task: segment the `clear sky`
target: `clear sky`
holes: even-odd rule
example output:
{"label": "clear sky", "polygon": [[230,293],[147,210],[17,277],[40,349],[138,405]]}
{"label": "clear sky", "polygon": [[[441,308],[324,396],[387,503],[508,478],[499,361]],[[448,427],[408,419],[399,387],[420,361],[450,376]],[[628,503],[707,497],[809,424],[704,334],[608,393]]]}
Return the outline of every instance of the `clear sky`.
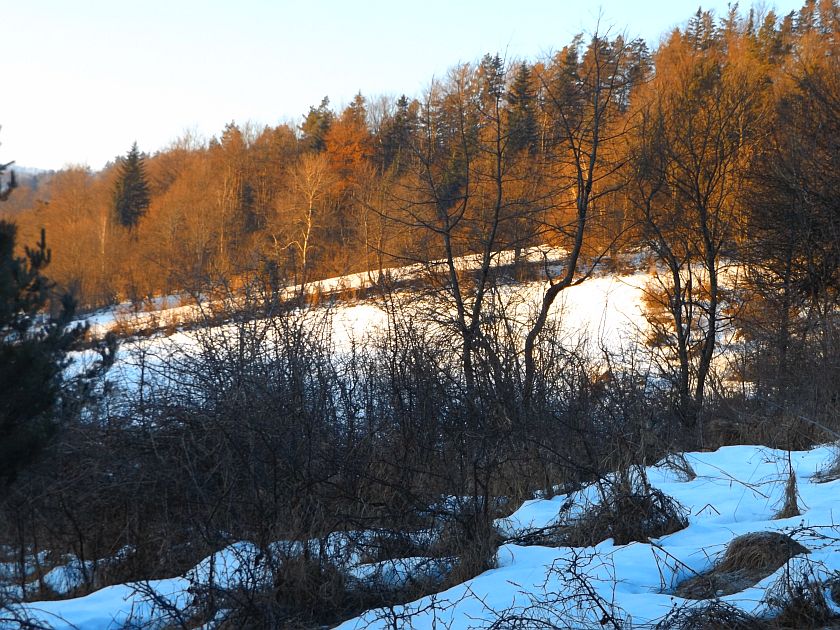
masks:
{"label": "clear sky", "polygon": [[[69,164],[86,164],[97,170],[137,141],[142,150],[153,154],[190,130],[206,138],[220,133],[227,122],[270,124],[300,122],[307,109],[328,95],[334,108],[349,102],[355,93],[418,96],[431,80],[458,62],[474,61],[489,51],[510,59],[535,59],[564,46],[576,32],[593,32],[600,17],[600,29],[645,38],[654,47],[661,35],[684,23],[697,10],[698,0],[606,1],[588,3],[584,0],[294,0],[0,0],[0,82],[0,161],[16,160],[18,165],[57,169]],[[801,6],[801,0],[776,0],[777,13],[783,14]],[[724,14],[727,0],[707,0],[703,6]]]}

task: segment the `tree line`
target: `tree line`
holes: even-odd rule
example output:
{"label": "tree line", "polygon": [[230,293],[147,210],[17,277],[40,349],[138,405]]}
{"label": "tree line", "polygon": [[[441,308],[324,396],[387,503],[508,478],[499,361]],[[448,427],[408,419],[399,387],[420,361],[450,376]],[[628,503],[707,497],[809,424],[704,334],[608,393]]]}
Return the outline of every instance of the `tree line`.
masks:
{"label": "tree line", "polygon": [[[760,363],[776,370],[767,386],[774,391],[790,376],[790,363],[803,339],[827,338],[838,287],[837,205],[838,9],[834,0],[808,0],[799,11],[780,17],[772,11],[739,13],[737,5],[720,17],[701,9],[651,53],[643,42],[596,34],[578,38],[548,58],[537,61],[505,61],[495,54],[454,68],[417,98],[367,99],[359,94],[341,112],[332,111],[328,98],[310,109],[299,126],[257,127],[232,123],[206,144],[188,136],[150,157],[136,148],[99,173],[74,167],[22,185],[3,211],[15,215],[24,242],[33,242],[46,226],[55,255],[50,276],[84,308],[178,292],[201,292],[216,281],[236,282],[251,273],[267,274],[275,285],[303,287],[310,280],[360,271],[379,281],[387,268],[411,262],[449,260],[449,267],[431,277],[451,299],[468,375],[498,252],[514,251],[515,275],[534,273],[520,255],[529,245],[559,245],[569,254],[558,276],[536,275],[549,283],[537,320],[525,336],[524,363],[525,392],[534,390],[535,343],[552,305],[562,290],[587,278],[597,260],[615,261],[628,252],[648,251],[659,267],[647,304],[654,330],[649,343],[661,351],[661,361],[680,365],[674,382],[685,423],[691,426],[702,405],[722,325],[733,324],[766,355]],[[474,255],[481,271],[476,278],[462,278],[454,259]],[[736,266],[741,271],[735,300],[724,278]]]}
{"label": "tree line", "polygon": [[[551,57],[538,61],[508,61],[489,55],[478,62],[456,67],[418,98],[368,99],[359,94],[341,111],[332,111],[328,98],[310,109],[299,126],[260,127],[231,123],[208,143],[186,135],[152,156],[133,150],[98,173],[78,166],[44,176],[22,188],[3,212],[14,215],[27,241],[35,240],[41,227],[46,227],[56,256],[51,275],[86,307],[183,290],[215,274],[235,274],[272,264],[288,283],[391,266],[405,260],[430,259],[443,252],[430,241],[426,217],[413,214],[422,195],[435,195],[437,205],[455,207],[467,193],[475,206],[491,204],[490,180],[500,177],[504,207],[496,247],[520,248],[550,239],[563,243],[578,200],[569,182],[579,177],[589,178],[583,201],[597,210],[584,246],[591,253],[644,243],[645,208],[635,199],[654,165],[646,156],[666,160],[666,151],[699,149],[684,144],[703,136],[707,153],[682,155],[720,179],[717,205],[741,203],[739,237],[746,237],[745,216],[757,204],[740,195],[747,165],[770,147],[769,131],[802,135],[810,107],[781,113],[792,99],[831,108],[831,97],[818,82],[833,72],[834,3],[814,1],[788,16],[731,13],[719,19],[702,10],[651,53],[643,42],[604,37],[578,38]],[[117,198],[126,178],[124,163],[138,162],[143,201],[128,211]],[[468,234],[481,228],[466,207],[462,233],[452,244],[458,253],[474,250]],[[685,135],[678,146],[653,146],[653,133]],[[587,134],[599,136],[591,165],[583,145]],[[499,172],[490,172],[493,151],[499,153]],[[593,89],[604,95],[603,103],[593,99]]]}

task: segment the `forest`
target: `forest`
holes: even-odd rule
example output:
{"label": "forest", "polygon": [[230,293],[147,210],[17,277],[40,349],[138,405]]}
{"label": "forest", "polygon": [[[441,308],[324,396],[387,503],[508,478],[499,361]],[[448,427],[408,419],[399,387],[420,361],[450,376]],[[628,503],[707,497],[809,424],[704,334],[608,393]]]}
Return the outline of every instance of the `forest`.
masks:
{"label": "forest", "polygon": [[[801,9],[784,16],[756,8],[719,15],[699,9],[651,51],[643,41],[598,32],[581,35],[545,59],[513,61],[494,54],[454,67],[418,96],[357,97],[338,112],[326,96],[295,123],[272,127],[232,122],[209,141],[187,135],[151,155],[135,144],[98,173],[84,167],[16,176],[0,204],[0,325],[6,390],[23,392],[0,416],[0,560],[15,568],[23,600],[62,596],[42,581],[30,595],[26,584],[52,566],[37,553],[73,554],[83,569],[72,595],[127,581],[146,581],[145,595],[167,614],[167,627],[322,627],[456,585],[491,568],[503,536],[493,524],[527,499],[565,493],[594,481],[607,486],[599,519],[613,539],[648,541],[651,512],[671,531],[685,527],[678,510],[644,480],[644,465],[685,450],[753,443],[790,451],[837,439],[840,429],[840,7],[835,0],[806,0]],[[562,296],[600,275],[648,271],[644,294],[646,328],[634,353],[617,353],[592,341],[569,347],[556,312]],[[198,585],[188,611],[158,597],[148,581],[176,573],[242,539],[253,542],[271,573],[242,586]],[[142,311],[163,295],[203,304],[200,317],[182,330],[121,331],[101,339],[71,321],[117,303]],[[348,578],[350,561],[370,563],[413,557],[436,558],[437,574],[389,588]],[[379,305],[389,322],[379,338],[339,347],[330,309],[363,300]],[[595,545],[600,525],[587,522],[588,531],[545,531],[519,544]],[[364,287],[324,293],[317,281],[355,273],[366,276]],[[0,587],[0,620],[27,621],[24,613]],[[14,390],[15,365],[32,365],[40,372]],[[191,333],[190,347],[165,350],[167,334]],[[47,348],[10,361],[30,337]],[[112,372],[129,355],[132,375],[122,383]],[[30,297],[5,311],[11,286]],[[537,297],[526,307],[514,287],[528,285]],[[67,368],[79,356],[98,357],[83,370]],[[411,619],[392,617],[388,627],[412,627]],[[604,611],[602,626],[626,627]],[[520,618],[493,627],[530,627]],[[420,269],[409,280],[399,269]]]}

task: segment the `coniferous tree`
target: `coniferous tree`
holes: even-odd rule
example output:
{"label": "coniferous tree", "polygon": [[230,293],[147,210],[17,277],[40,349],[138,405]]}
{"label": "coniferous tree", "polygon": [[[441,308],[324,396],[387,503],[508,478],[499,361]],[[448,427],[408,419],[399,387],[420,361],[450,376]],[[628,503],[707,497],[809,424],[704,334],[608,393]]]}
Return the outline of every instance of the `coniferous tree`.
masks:
{"label": "coniferous tree", "polygon": [[[115,338],[110,334],[98,348],[103,360],[70,380],[65,379],[64,370],[67,366],[67,354],[85,335],[86,327],[81,325],[71,326],[76,304],[70,295],[62,295],[60,316],[52,318],[44,312],[53,284],[42,273],[51,261],[51,251],[47,249],[45,231],[42,227],[40,240],[35,248],[25,247],[23,258],[14,256],[17,228],[14,223],[0,220],[0,490],[15,479],[20,471],[30,464],[47,443],[60,425],[60,421],[73,406],[71,402],[85,403],[91,399],[90,380],[100,375],[112,365],[116,349]],[[13,177],[10,184],[0,191],[0,200],[5,200],[15,185]],[[0,176],[8,165],[0,164]]]}
{"label": "coniferous tree", "polygon": [[150,195],[144,167],[144,159],[135,142],[121,164],[114,191],[114,209],[117,220],[121,225],[130,229],[136,226],[140,218],[146,211],[149,205]]}
{"label": "coniferous tree", "polygon": [[309,111],[300,127],[302,134],[302,143],[305,149],[310,151],[319,152],[323,151],[326,147],[325,139],[328,132],[334,121],[334,114],[329,108],[329,98],[325,96],[318,107],[310,107]]}
{"label": "coniferous tree", "polygon": [[411,101],[403,94],[396,102],[394,113],[384,121],[380,130],[378,146],[379,150],[380,168],[383,172],[393,166],[396,174],[403,174],[408,164],[411,153],[411,142],[417,127],[417,114],[420,104],[416,101]]}
{"label": "coniferous tree", "polygon": [[2,397],[0,404],[0,486],[13,480],[21,469],[29,463],[47,442],[59,424],[56,420],[67,352],[84,332],[81,328],[67,329],[73,314],[73,301],[68,298],[63,299],[63,314],[57,319],[48,319],[40,313],[46,304],[51,283],[41,274],[52,258],[46,246],[44,230],[37,248],[26,248],[24,257],[14,257],[16,225],[0,220],[0,390]]}
{"label": "coniferous tree", "polygon": [[525,149],[533,154],[538,146],[538,135],[536,115],[536,98],[533,88],[533,79],[530,67],[523,62],[516,70],[513,82],[507,94],[507,99],[509,106],[509,115],[508,122],[511,148],[514,152]]}

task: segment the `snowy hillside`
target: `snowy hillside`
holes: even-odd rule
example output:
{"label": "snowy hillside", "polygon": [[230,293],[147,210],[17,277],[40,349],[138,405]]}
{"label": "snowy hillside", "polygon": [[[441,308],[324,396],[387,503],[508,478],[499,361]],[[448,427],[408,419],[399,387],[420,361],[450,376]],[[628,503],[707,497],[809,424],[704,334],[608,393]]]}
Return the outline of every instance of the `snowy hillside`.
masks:
{"label": "snowy hillside", "polygon": [[[668,616],[706,605],[709,598],[749,614],[773,617],[785,604],[786,595],[805,585],[824,595],[828,612],[839,610],[830,595],[832,582],[840,575],[840,530],[834,511],[839,480],[828,481],[818,475],[831,464],[837,453],[828,447],[792,453],[758,447],[738,446],[707,453],[687,453],[681,466],[663,463],[646,469],[650,485],[679,501],[689,522],[685,529],[649,541],[618,545],[609,538],[592,547],[570,547],[523,543],[530,537],[581,515],[567,509],[570,502],[580,507],[600,500],[595,485],[583,489],[580,495],[529,500],[509,517],[495,522],[503,541],[497,552],[497,567],[444,592],[389,610],[372,610],[339,626],[346,630],[356,628],[479,628],[518,623],[514,627],[649,627]],[[88,630],[126,627],[164,627],[189,617],[192,596],[211,581],[218,588],[252,587],[271,582],[269,571],[260,561],[265,551],[244,540],[203,561],[181,577],[107,587],[84,597],[62,601],[43,601],[11,606],[0,612],[0,628],[17,628],[18,619],[37,627]],[[784,533],[808,550],[789,559],[784,555],[765,569],[765,575],[731,594],[708,595],[706,600],[686,599],[675,594],[678,585],[714,568],[735,538],[760,531]],[[372,566],[355,554],[344,554],[345,571],[359,579],[379,579],[386,585],[447,570],[413,557]],[[789,477],[788,455],[797,481],[799,517],[775,518],[783,505]],[[346,541],[335,540],[336,556],[346,550]],[[68,565],[62,577],[72,581],[73,567]],[[777,542],[767,534],[753,538]],[[220,610],[216,621],[223,621],[226,611]],[[217,627],[213,621],[203,627]]]}
{"label": "snowy hillside", "polygon": [[[630,348],[647,325],[643,312],[642,301],[645,287],[652,278],[646,271],[625,275],[599,274],[580,285],[572,287],[563,292],[552,308],[552,318],[561,322],[566,345],[573,347],[585,340],[596,354],[603,348],[616,352]],[[154,365],[157,359],[188,351],[196,346],[196,332],[182,324],[201,319],[204,306],[173,304],[176,299],[158,300],[153,308],[137,312],[117,307],[93,315],[87,320],[95,337],[115,328],[140,329],[154,322],[156,327],[178,329],[172,334],[166,335],[161,332],[149,338],[129,339],[121,344],[117,363],[109,375],[110,379],[130,388],[139,379],[137,364],[141,359]],[[314,322],[327,311],[332,331],[332,340],[337,350],[368,340],[382,332],[388,326],[388,318],[382,304],[374,299],[355,301],[338,301],[327,310],[315,309],[311,315]],[[509,292],[517,317],[524,319],[534,312],[545,288],[541,281],[511,285]],[[319,285],[323,290],[359,285],[363,279],[361,274],[322,281]],[[96,358],[93,353],[77,354],[77,368]],[[232,325],[221,324],[212,326],[219,331],[232,330]],[[400,275],[409,275],[417,270],[399,270]],[[406,308],[418,308],[422,306],[415,303]]]}
{"label": "snowy hillside", "polygon": [[[381,628],[588,627],[645,628],[704,609],[710,600],[727,615],[776,616],[791,592],[819,592],[826,616],[836,609],[829,590],[840,574],[840,532],[834,524],[833,503],[837,482],[819,474],[833,465],[837,454],[830,446],[792,453],[755,446],[733,446],[713,452],[692,452],[644,469],[626,469],[574,491],[547,498],[539,494],[494,522],[496,550],[492,568],[452,587],[455,556],[426,555],[445,534],[442,528],[412,529],[400,533],[409,551],[378,557],[377,544],[395,532],[369,529],[330,529],[325,538],[263,541],[241,540],[235,531],[220,534],[227,546],[181,574],[135,583],[101,586],[94,578],[133,554],[130,546],[97,560],[67,554],[57,557],[42,551],[27,559],[22,576],[18,558],[0,564],[0,622],[2,630],[26,624],[47,628],[196,627],[220,629],[231,611],[223,604],[199,611],[208,593],[222,601],[232,593],[258,593],[275,587],[278,566],[318,553],[337,569],[348,591],[409,592],[419,584],[428,596],[403,605],[370,610],[341,624],[342,629]],[[560,345],[585,353],[596,367],[606,351],[617,361],[639,343],[648,325],[643,312],[644,297],[654,275],[641,271],[617,274],[600,271],[587,281],[563,291],[552,310]],[[90,322],[99,335],[130,319],[134,327],[154,318],[171,332],[124,339],[109,378],[130,395],[152,382],[181,387],[189,382],[171,374],[174,358],[199,353],[209,338],[236,340],[244,321],[213,321],[208,327],[174,326],[200,317],[202,307],[160,301],[151,311],[133,313],[99,312]],[[378,300],[325,300],[317,307],[294,314],[302,328],[325,325],[330,331],[325,352],[340,355],[385,336],[390,316]],[[597,536],[588,519],[615,498],[624,482],[645,501],[668,503],[668,533],[643,534],[630,543],[608,532]],[[745,541],[793,550],[788,555],[775,554],[766,566],[733,569],[738,579],[728,581],[714,573],[730,562],[731,544]],[[544,282],[508,283],[501,288],[512,321],[527,321],[544,293]],[[363,286],[367,279],[357,276],[327,280],[321,290]],[[718,360],[724,361],[731,352],[731,331],[723,326]],[[404,312],[423,314],[425,303],[405,292]],[[434,495],[455,516],[464,504],[449,495]],[[80,353],[70,370],[80,369],[93,354]],[[577,527],[596,538],[582,542],[573,537]],[[17,603],[8,602],[37,598],[46,591],[54,600]],[[801,516],[788,504],[786,518],[775,518],[793,497]],[[642,528],[658,516],[642,514]],[[260,332],[260,344],[278,342]],[[408,278],[415,270],[400,271]]]}

